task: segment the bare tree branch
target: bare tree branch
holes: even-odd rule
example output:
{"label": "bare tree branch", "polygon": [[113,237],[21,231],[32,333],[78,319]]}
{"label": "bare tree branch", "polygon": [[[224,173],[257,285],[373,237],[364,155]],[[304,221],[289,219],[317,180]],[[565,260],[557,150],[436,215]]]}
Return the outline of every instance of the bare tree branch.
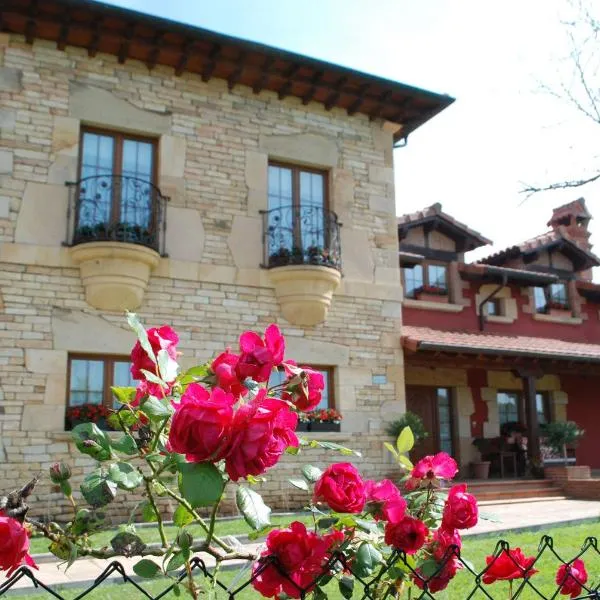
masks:
{"label": "bare tree branch", "polygon": [[549,191],[564,189],[578,188],[594,182],[600,179],[600,171],[594,175],[587,178],[557,182],[548,185],[536,186],[527,184],[523,182],[520,182],[523,187],[519,192],[521,194],[526,194],[525,201],[534,194]]}

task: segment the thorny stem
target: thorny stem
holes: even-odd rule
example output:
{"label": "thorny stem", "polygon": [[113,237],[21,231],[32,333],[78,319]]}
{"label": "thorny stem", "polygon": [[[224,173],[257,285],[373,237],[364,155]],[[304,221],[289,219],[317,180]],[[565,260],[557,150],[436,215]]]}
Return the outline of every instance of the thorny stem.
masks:
{"label": "thorny stem", "polygon": [[513,581],[511,580],[509,580],[509,600],[512,600],[513,598]]}
{"label": "thorny stem", "polygon": [[185,563],[185,566],[189,582],[189,589],[193,599],[198,600],[198,595],[196,587],[193,578],[193,574],[191,568],[190,562],[188,559]]}
{"label": "thorny stem", "polygon": [[153,452],[155,451],[157,446],[160,439],[160,437],[166,426],[168,421],[170,421],[168,417],[163,420],[163,421],[152,443],[151,447],[151,451]]}
{"label": "thorny stem", "polygon": [[164,525],[161,514],[158,509],[151,488],[151,479],[145,479],[145,486],[149,501],[152,507],[157,518],[158,529],[161,540],[162,547],[165,548],[168,546],[168,543],[164,529]]}
{"label": "thorny stem", "polygon": [[218,509],[222,498],[222,494],[221,497],[215,502],[211,513],[209,527],[206,540],[207,545],[209,545],[213,539],[216,520]]}

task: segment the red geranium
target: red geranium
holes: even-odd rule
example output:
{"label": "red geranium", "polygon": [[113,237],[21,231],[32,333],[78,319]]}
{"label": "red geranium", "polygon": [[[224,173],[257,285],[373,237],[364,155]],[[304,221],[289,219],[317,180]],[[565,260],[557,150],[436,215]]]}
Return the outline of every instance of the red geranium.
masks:
{"label": "red geranium", "polygon": [[[340,530],[327,535],[320,536],[312,531],[308,531],[305,525],[299,522],[293,522],[288,529],[281,529],[270,532],[266,541],[267,549],[261,554],[261,559],[255,563],[252,584],[255,589],[264,597],[271,598],[278,598],[283,593],[292,598],[300,598],[303,594],[312,591],[316,579],[322,574],[322,570],[329,557],[331,550],[345,538]],[[275,565],[271,564],[264,568],[265,559],[276,559],[285,575],[280,572]]]}
{"label": "red geranium", "polygon": [[190,383],[176,408],[172,421],[168,440],[169,446],[172,451],[186,455],[186,459],[190,462],[218,461],[225,457],[230,448],[232,431],[234,396],[218,388],[214,388],[211,393],[198,383]]}
{"label": "red geranium", "polygon": [[498,557],[491,555],[486,557],[486,561],[487,569],[484,574],[482,579],[485,584],[491,584],[499,580],[512,580],[522,578],[526,575],[529,577],[539,572],[531,567],[535,561],[535,557],[525,557],[520,548],[515,548],[508,550],[504,549]]}
{"label": "red geranium", "polygon": [[236,369],[240,359],[239,355],[232,353],[228,347],[226,350],[214,359],[211,365],[211,371],[215,374],[217,385],[226,391],[238,396],[243,396],[249,391],[238,376]]}
{"label": "red geranium", "polygon": [[426,456],[417,463],[412,470],[410,479],[405,483],[405,487],[410,490],[414,489],[423,483],[434,483],[440,480],[452,480],[458,471],[458,467],[456,461],[445,452],[441,452],[434,455],[430,455]]}
{"label": "red geranium", "polygon": [[38,568],[28,552],[30,543],[28,533],[20,522],[0,512],[0,570],[7,571],[6,576],[10,576],[17,568],[23,564],[36,568]]}
{"label": "red geranium", "polygon": [[239,336],[240,354],[236,369],[237,376],[242,381],[249,377],[257,382],[267,382],[273,369],[281,364],[284,357],[285,341],[277,325],[271,324],[265,331],[264,341],[256,332],[248,331]]}
{"label": "red geranium", "polygon": [[266,397],[266,391],[263,387],[253,401],[240,407],[235,414],[232,426],[232,439],[231,450],[226,459],[226,469],[229,476],[234,482],[248,475],[258,476],[262,474],[270,467],[277,463],[287,447],[298,447],[298,439],[294,431],[297,425],[298,417],[296,413],[292,412],[286,403],[278,399]]}
{"label": "red geranium", "polygon": [[366,501],[365,485],[357,469],[351,463],[336,463],[328,467],[317,482],[314,489],[314,502],[322,501],[335,511],[345,513],[361,513]]}
{"label": "red geranium", "polygon": [[425,524],[420,520],[407,515],[401,520],[397,522],[387,522],[385,529],[385,542],[396,549],[403,551],[407,554],[414,554],[424,545],[429,534],[429,531]]}
{"label": "red geranium", "polygon": [[478,510],[476,498],[471,494],[467,493],[467,486],[463,484],[452,486],[445,504],[443,515],[442,526],[446,529],[465,529],[473,527],[477,524],[478,518]]}
{"label": "red geranium", "polygon": [[560,595],[569,595],[572,599],[580,596],[584,586],[588,579],[588,575],[583,560],[578,558],[569,564],[562,564],[557,571],[555,582],[560,588]]}

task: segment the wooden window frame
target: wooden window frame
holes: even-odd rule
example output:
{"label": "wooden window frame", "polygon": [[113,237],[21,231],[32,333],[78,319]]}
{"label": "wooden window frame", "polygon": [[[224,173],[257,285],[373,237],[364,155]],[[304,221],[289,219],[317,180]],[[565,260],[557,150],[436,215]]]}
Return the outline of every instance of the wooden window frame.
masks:
{"label": "wooden window frame", "polygon": [[114,363],[126,363],[130,365],[131,361],[129,356],[110,354],[111,355],[87,353],[71,353],[68,355],[67,378],[67,407],[76,406],[71,404],[71,366],[73,360],[101,361],[104,363],[103,384],[103,391],[102,406],[111,409],[113,408],[113,396],[110,388],[113,384],[112,378],[114,371]]}
{"label": "wooden window frame", "polygon": [[[124,141],[131,140],[150,143],[152,147],[152,173],[150,183],[157,188],[158,178],[158,138],[146,136],[90,126],[82,126],[80,132],[78,162],[77,171],[78,181],[82,181],[82,167],[84,148],[84,135],[87,133],[112,137],[115,142],[111,177],[118,177],[122,175],[122,167],[123,149]],[[111,200],[110,224],[114,225],[118,223],[118,215],[120,215],[120,198],[114,192],[114,187]],[[153,210],[151,219],[154,220],[154,212]]]}
{"label": "wooden window frame", "polygon": [[[505,316],[504,304],[503,299],[499,298],[493,298],[486,302],[485,311],[486,316],[496,317],[497,316]],[[495,313],[489,313],[489,305],[491,304],[495,306]]]}
{"label": "wooden window frame", "polygon": [[[533,303],[534,309],[537,314],[546,314],[550,303],[553,302],[552,295],[552,285],[556,285],[558,284],[562,285],[565,291],[566,305],[564,310],[570,310],[572,305],[572,301],[570,297],[569,287],[565,281],[559,281],[558,282],[544,286],[535,286],[533,290]],[[545,305],[539,308],[536,306],[535,289],[537,288],[542,289],[545,297]]]}
{"label": "wooden window frame", "polygon": [[[421,266],[423,270],[423,287],[430,286],[429,277],[429,266],[439,266],[444,267],[446,272],[445,283],[445,296],[449,296],[450,292],[449,279],[448,274],[449,268],[449,264],[439,261],[424,261],[424,262],[416,264],[412,267],[402,267],[402,283],[405,290],[406,290],[406,281],[405,276],[406,270],[411,270],[417,266]],[[406,297],[414,299],[416,295]]]}
{"label": "wooden window frame", "polygon": [[[545,423],[549,423],[552,421],[551,400],[550,395],[548,391],[541,391],[537,390],[536,393],[536,412],[537,410],[537,395],[541,395],[542,397],[543,411],[545,419]],[[541,424],[538,416],[538,425]]]}
{"label": "wooden window frame", "polygon": [[522,390],[508,389],[496,389],[496,401],[498,409],[498,419],[501,428],[504,424],[500,422],[500,413],[498,399],[498,395],[501,394],[514,395],[517,399],[517,422],[521,424],[522,426],[526,426],[525,415],[524,401],[523,394]]}
{"label": "wooden window frame", "polygon": [[449,412],[452,450],[451,454],[457,461],[460,465],[460,457],[458,451],[458,439],[459,441],[458,432],[457,421],[455,417],[455,413],[456,409],[455,404],[455,393],[454,388],[445,386],[435,386],[436,394],[436,424],[438,440],[438,447],[441,452],[440,425],[439,403],[438,390],[446,390],[448,397]]}

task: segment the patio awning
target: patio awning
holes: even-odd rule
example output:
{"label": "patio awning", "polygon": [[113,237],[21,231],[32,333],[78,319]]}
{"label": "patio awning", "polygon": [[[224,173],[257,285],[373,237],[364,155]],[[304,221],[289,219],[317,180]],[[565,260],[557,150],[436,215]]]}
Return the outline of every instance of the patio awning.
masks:
{"label": "patio awning", "polygon": [[498,357],[515,357],[545,359],[574,362],[589,363],[600,363],[600,345],[596,344],[578,343],[554,339],[520,336],[499,335],[483,333],[474,333],[436,330],[423,327],[403,326],[402,344],[405,349],[412,352],[428,351],[469,355],[482,355]]}

